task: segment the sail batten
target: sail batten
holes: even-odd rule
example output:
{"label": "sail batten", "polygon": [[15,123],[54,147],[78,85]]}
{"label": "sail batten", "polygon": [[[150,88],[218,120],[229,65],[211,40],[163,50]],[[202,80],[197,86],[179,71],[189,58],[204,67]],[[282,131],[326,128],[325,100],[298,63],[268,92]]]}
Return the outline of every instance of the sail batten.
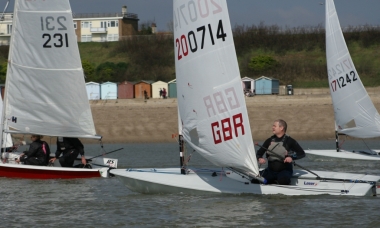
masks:
{"label": "sail batten", "polygon": [[201,155],[214,164],[221,167],[232,167],[258,175],[258,168],[245,101],[233,39],[232,31],[227,8],[226,0],[212,1],[209,5],[199,4],[190,4],[184,5],[182,1],[174,0],[174,44],[178,102],[181,121],[183,125],[182,133],[186,142]]}
{"label": "sail batten", "polygon": [[380,126],[379,115],[362,83],[349,53],[340,25],[338,17],[333,0],[326,0],[326,49],[327,69],[331,96],[333,103],[336,126],[336,130],[340,133],[359,138],[370,138],[380,136]]}
{"label": "sail batten", "polygon": [[8,129],[18,129],[16,133],[30,133],[44,135],[89,138],[99,138],[96,133],[89,102],[87,97],[83,70],[73,24],[73,20],[69,0],[50,0],[48,1],[16,1],[14,12],[13,26],[5,89],[4,112],[4,123]]}

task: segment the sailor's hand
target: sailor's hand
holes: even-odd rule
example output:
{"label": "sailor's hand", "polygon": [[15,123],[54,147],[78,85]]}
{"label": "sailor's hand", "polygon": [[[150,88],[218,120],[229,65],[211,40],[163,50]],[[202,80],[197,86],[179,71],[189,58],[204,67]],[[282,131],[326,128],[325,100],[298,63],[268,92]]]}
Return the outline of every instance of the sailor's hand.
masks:
{"label": "sailor's hand", "polygon": [[86,165],[87,163],[85,157],[86,156],[82,156],[81,158],[82,162],[82,164]]}
{"label": "sailor's hand", "polygon": [[49,160],[50,163],[54,163],[56,159],[57,158],[53,158]]}
{"label": "sailor's hand", "polygon": [[290,157],[287,157],[284,159],[284,163],[290,163],[294,160]]}
{"label": "sailor's hand", "polygon": [[263,158],[259,158],[258,160],[260,164],[265,164],[266,162],[267,161]]}

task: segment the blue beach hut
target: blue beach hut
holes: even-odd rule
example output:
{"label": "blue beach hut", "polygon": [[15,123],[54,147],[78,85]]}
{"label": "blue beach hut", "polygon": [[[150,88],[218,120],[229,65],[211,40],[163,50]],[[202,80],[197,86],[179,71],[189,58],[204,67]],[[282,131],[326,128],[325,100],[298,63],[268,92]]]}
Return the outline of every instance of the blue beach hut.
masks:
{"label": "blue beach hut", "polygon": [[101,97],[101,99],[107,100],[112,99],[117,99],[117,84],[112,82],[105,82],[100,85]]}
{"label": "blue beach hut", "polygon": [[177,94],[176,79],[169,81],[168,84],[169,96],[167,97],[173,98],[177,98]]}
{"label": "blue beach hut", "polygon": [[277,79],[272,78],[264,76],[258,77],[260,78],[255,79],[255,91],[256,95],[275,94],[279,94],[279,80]]}
{"label": "blue beach hut", "polygon": [[86,87],[87,95],[89,100],[99,100],[100,98],[100,87],[99,83],[93,82],[88,82],[87,84],[86,82]]}

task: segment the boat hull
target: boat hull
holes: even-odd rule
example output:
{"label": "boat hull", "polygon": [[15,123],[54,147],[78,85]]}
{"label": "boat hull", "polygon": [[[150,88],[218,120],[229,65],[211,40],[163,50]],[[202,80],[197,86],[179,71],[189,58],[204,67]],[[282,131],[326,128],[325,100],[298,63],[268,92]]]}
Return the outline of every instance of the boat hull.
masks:
{"label": "boat hull", "polygon": [[345,159],[364,160],[376,160],[380,161],[380,150],[371,150],[371,152],[367,150],[360,150],[354,151],[340,150],[342,151],[338,152],[335,150],[305,150],[306,155],[307,154],[321,156],[328,157]]}
{"label": "boat hull", "polygon": [[108,168],[96,169],[74,168],[51,167],[43,166],[20,165],[6,164],[0,164],[0,176],[3,177],[15,178],[36,179],[65,179],[82,178],[86,178],[101,177],[101,172],[107,172]]}
{"label": "boat hull", "polygon": [[[15,158],[19,158],[19,153],[7,153],[2,155],[2,159],[6,161],[5,163],[0,163],[0,177],[16,178],[33,179],[69,179],[80,178],[109,177],[109,169],[117,168],[118,159],[100,157],[96,158],[92,158],[90,164],[92,168],[91,169],[87,168],[61,167],[59,161],[57,160],[50,166],[38,166],[19,164],[15,162]],[[79,158],[75,160],[74,165],[81,164],[81,159]]]}
{"label": "boat hull", "polygon": [[274,185],[252,184],[249,180],[238,175],[229,170],[208,169],[198,170],[189,169],[186,175],[180,174],[180,168],[168,168],[166,169],[114,169],[110,170],[110,174],[114,175],[132,191],[148,194],[167,193],[204,194],[270,194],[297,195],[323,195],[321,194],[336,195],[369,196],[376,195],[376,190],[380,191],[376,183],[380,178],[376,176],[357,174],[326,172],[317,172],[319,176],[339,179],[364,180],[372,183],[355,183],[355,181],[327,181],[317,180],[313,174],[303,171],[295,170],[291,185]]}

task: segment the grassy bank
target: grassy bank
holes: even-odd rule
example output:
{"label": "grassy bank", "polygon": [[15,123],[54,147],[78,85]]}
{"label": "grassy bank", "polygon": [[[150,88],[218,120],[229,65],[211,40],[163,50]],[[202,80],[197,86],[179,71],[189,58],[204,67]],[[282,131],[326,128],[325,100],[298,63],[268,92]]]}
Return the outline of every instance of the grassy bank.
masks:
{"label": "grassy bank", "polygon": [[[279,79],[281,85],[290,84],[297,88],[319,88],[328,87],[326,71],[325,42],[325,33],[322,26],[304,28],[283,28],[276,26],[267,26],[263,24],[248,26],[235,26],[233,30],[235,46],[237,53],[241,76],[255,78],[265,76]],[[146,35],[138,36],[117,42],[91,43],[79,43],[79,48],[86,77],[86,81],[112,81],[119,82],[124,80],[133,81],[144,80],[161,81],[169,81],[175,78],[173,38],[171,35]],[[366,87],[380,86],[380,66],[377,62],[380,58],[380,38],[380,29],[366,26],[358,28],[350,28],[343,32],[351,55],[361,79]],[[8,48],[3,46],[0,49],[0,83],[4,82],[8,52]],[[270,59],[271,63],[264,63],[264,67],[258,69],[252,62],[255,58]]]}

